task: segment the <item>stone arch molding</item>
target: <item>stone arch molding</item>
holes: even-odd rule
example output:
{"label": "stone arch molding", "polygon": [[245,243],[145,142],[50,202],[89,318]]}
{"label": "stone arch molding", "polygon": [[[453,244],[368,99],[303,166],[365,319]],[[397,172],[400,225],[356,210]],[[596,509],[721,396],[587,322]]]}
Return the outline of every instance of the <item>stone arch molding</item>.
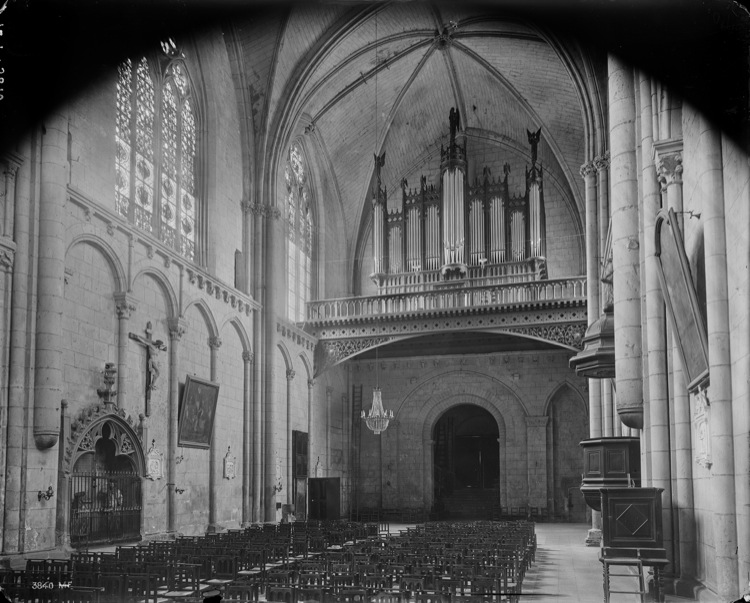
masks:
{"label": "stone arch molding", "polygon": [[63,471],[67,474],[71,473],[76,462],[82,455],[94,451],[97,441],[103,437],[102,432],[105,425],[109,424],[111,434],[110,438],[116,446],[117,454],[127,456],[132,460],[137,472],[141,476],[145,475],[146,464],[142,443],[142,430],[140,424],[136,425],[134,420],[121,409],[107,410],[101,405],[96,404],[83,409],[75,420],[71,421],[70,432],[67,439],[63,461]]}
{"label": "stone arch molding", "polygon": [[549,414],[551,405],[553,401],[566,391],[570,391],[574,396],[576,400],[581,406],[582,409],[587,417],[589,413],[588,403],[583,395],[575,385],[566,380],[555,386],[553,390],[548,395],[545,402],[542,414],[544,416]]}

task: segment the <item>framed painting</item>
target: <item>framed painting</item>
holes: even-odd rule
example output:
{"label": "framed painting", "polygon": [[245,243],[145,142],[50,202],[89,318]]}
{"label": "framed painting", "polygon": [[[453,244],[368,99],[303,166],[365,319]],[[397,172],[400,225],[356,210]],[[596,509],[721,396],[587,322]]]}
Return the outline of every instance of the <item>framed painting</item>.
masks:
{"label": "framed painting", "polygon": [[694,392],[701,386],[707,385],[709,373],[707,336],[704,319],[700,307],[681,233],[674,211],[670,208],[669,212],[662,210],[657,214],[656,225],[656,250],[658,274],[668,315],[677,341],[689,391]]}
{"label": "framed painting", "polygon": [[215,413],[219,390],[219,384],[210,381],[187,375],[183,391],[179,415],[178,436],[178,446],[210,449]]}

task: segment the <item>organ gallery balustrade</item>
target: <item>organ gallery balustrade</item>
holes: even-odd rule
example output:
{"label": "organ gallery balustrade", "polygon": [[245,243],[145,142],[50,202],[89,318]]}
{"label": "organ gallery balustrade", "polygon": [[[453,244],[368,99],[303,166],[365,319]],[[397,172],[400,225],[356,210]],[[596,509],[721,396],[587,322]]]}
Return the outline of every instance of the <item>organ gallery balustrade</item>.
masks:
{"label": "organ gallery balustrade", "polygon": [[361,297],[331,299],[309,302],[307,306],[308,322],[313,324],[334,321],[351,321],[371,318],[396,317],[403,314],[480,309],[499,311],[506,307],[522,304],[542,304],[560,302],[573,302],[586,303],[586,277],[571,277],[567,278],[478,286],[465,281],[463,286],[456,288],[445,288]]}

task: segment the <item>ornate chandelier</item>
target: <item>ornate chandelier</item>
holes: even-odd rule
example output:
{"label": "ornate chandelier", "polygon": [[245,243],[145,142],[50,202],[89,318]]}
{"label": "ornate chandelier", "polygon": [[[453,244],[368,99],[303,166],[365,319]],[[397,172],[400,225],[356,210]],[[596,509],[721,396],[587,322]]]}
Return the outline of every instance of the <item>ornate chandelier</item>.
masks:
{"label": "ornate chandelier", "polygon": [[379,387],[377,357],[377,347],[376,350],[376,386],[373,390],[373,398],[372,405],[367,415],[364,409],[361,412],[361,417],[366,423],[367,427],[377,435],[386,430],[390,421],[394,416],[392,410],[384,410],[382,402],[382,393]]}

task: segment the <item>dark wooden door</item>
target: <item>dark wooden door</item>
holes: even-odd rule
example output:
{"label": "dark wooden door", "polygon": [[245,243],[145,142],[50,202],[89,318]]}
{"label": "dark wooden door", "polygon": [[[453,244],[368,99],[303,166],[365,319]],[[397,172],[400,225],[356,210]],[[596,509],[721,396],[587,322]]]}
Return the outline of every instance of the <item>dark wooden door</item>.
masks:
{"label": "dark wooden door", "polygon": [[340,478],[336,477],[334,478],[310,478],[308,481],[309,503],[309,519],[318,520],[323,520],[340,519]]}

